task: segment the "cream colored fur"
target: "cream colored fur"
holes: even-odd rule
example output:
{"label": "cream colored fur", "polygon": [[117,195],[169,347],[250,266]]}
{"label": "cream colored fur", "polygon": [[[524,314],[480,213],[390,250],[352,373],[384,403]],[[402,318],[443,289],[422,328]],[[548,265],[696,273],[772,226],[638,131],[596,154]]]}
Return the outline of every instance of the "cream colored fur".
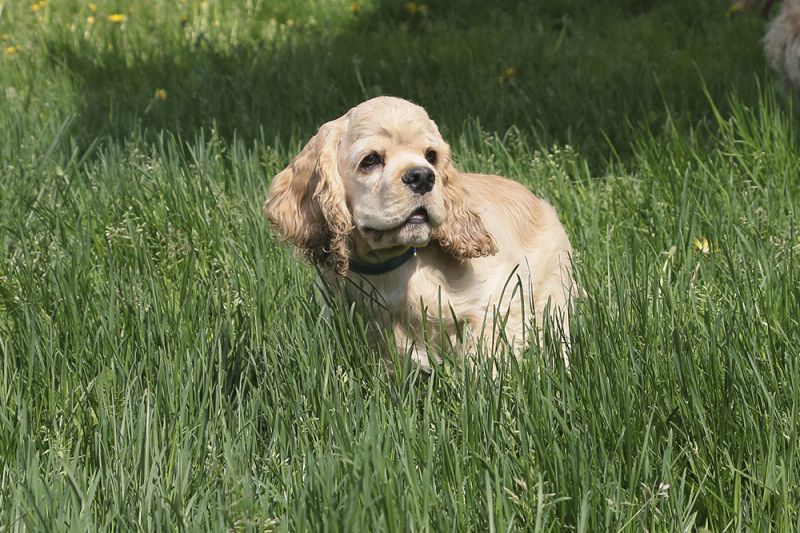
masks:
{"label": "cream colored fur", "polygon": [[770,24],[764,39],[764,48],[766,57],[769,64],[781,77],[788,86],[796,90],[800,88],[800,0],[784,0],[779,12]]}
{"label": "cream colored fur", "polygon": [[[375,343],[393,337],[398,347],[425,368],[441,348],[455,348],[458,354],[492,353],[508,348],[516,355],[536,334],[531,325],[543,323],[546,306],[563,327],[565,345],[569,338],[567,312],[572,286],[569,240],[553,208],[516,182],[497,176],[459,173],[452,163],[450,150],[424,109],[407,101],[391,97],[378,97],[360,104],[341,117],[322,126],[297,157],[273,181],[265,206],[266,214],[283,239],[289,241],[320,265],[326,283],[371,319],[370,333]],[[379,263],[413,248],[418,248],[417,255],[394,271],[379,275],[360,275],[349,270],[350,262]],[[414,193],[401,177],[413,167],[430,168],[434,174],[433,188],[424,194]],[[428,215],[424,223],[409,223],[411,215],[422,207]],[[366,165],[370,154],[381,160],[379,165]]]}
{"label": "cream colored fur", "polygon": [[[783,0],[780,4],[780,8],[777,14],[770,22],[763,40],[765,56],[770,67],[775,70],[789,89],[800,90],[800,0]],[[764,4],[764,16],[773,6],[771,2],[764,3],[763,0],[737,0],[731,7],[731,12],[739,10],[752,10]]]}

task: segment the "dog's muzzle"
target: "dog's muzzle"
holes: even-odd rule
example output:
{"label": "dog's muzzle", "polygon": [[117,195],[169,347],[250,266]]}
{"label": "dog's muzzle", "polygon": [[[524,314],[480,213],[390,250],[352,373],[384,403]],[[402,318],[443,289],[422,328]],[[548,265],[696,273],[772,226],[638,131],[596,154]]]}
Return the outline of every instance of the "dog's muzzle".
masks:
{"label": "dog's muzzle", "polygon": [[402,180],[414,193],[423,195],[431,191],[434,185],[435,177],[433,170],[427,167],[413,167],[406,172],[402,177]]}

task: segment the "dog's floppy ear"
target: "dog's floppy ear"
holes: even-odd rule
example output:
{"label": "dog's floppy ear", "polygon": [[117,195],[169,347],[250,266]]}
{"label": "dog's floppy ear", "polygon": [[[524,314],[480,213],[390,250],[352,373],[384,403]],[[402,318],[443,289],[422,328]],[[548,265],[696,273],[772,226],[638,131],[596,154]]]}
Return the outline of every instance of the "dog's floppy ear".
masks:
{"label": "dog's floppy ear", "polygon": [[271,185],[264,207],[266,215],[283,240],[289,241],[318,263],[332,267],[341,274],[346,273],[349,265],[349,255],[346,244],[347,236],[353,226],[352,218],[347,208],[344,185],[338,171],[337,158],[337,149],[348,123],[347,115],[324,124],[286,168],[276,175]]}
{"label": "dog's floppy ear", "polygon": [[449,148],[446,148],[442,162],[443,192],[446,213],[444,223],[434,231],[434,236],[443,250],[455,257],[464,259],[494,255],[497,251],[495,241],[486,229],[479,216],[467,203],[467,196],[463,188],[461,176],[453,165]]}

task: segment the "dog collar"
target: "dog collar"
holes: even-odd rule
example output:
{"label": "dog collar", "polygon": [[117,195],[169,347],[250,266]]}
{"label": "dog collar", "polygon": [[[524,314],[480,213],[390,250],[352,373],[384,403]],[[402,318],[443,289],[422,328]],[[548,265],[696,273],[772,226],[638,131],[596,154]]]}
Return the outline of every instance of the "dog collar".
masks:
{"label": "dog collar", "polygon": [[381,263],[374,264],[362,263],[350,261],[349,269],[356,273],[364,275],[381,275],[392,271],[398,268],[404,264],[410,259],[416,255],[417,249],[412,247],[402,254],[391,258]]}

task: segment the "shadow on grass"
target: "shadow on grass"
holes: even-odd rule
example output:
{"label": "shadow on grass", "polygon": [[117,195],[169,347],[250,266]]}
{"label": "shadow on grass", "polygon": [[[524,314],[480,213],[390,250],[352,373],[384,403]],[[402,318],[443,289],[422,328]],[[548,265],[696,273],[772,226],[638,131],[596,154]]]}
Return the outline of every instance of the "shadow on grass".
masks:
{"label": "shadow on grass", "polygon": [[[712,115],[702,84],[723,112],[729,94],[735,91],[743,102],[755,105],[757,78],[765,76],[759,41],[764,22],[756,17],[724,18],[727,0],[699,4],[694,0],[679,0],[669,3],[641,0],[585,2],[574,0],[488,3],[475,0],[431,0],[426,5],[385,0],[368,9],[364,7],[338,26],[312,20],[264,20],[270,38],[255,38],[242,44],[229,44],[179,24],[122,33],[103,47],[52,37],[47,43],[54,66],[69,71],[81,99],[76,134],[84,145],[103,135],[121,141],[137,130],[149,135],[165,129],[190,138],[197,129],[214,126],[223,138],[260,139],[283,142],[308,138],[319,124],[337,116],[363,99],[381,94],[401,95],[424,105],[448,136],[459,132],[467,119],[476,118],[485,130],[504,132],[514,124],[540,144],[570,143],[594,162],[608,160],[616,151],[624,155],[638,132],[662,128],[668,112],[686,130]],[[166,99],[156,97],[156,89],[165,89]]]}

